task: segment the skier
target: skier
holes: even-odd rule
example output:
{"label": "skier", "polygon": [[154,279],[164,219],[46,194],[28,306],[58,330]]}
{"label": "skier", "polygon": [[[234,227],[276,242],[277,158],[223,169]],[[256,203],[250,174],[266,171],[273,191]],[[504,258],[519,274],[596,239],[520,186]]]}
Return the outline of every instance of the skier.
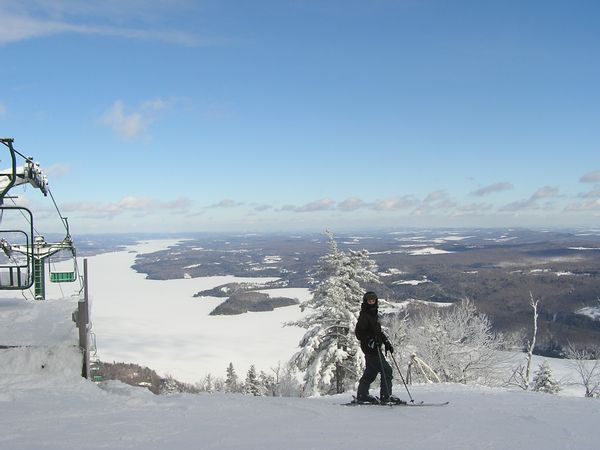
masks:
{"label": "skier", "polygon": [[393,353],[393,348],[388,339],[382,331],[378,318],[378,298],[375,292],[369,291],[364,294],[361,309],[355,330],[355,335],[359,340],[361,345],[361,349],[365,355],[366,367],[364,372],[359,382],[357,397],[357,402],[374,403],[379,403],[377,399],[369,394],[370,385],[375,379],[378,373],[381,373],[380,394],[380,403],[404,403],[396,397],[392,396],[392,368],[385,358],[381,350],[381,346],[383,343],[386,352]]}

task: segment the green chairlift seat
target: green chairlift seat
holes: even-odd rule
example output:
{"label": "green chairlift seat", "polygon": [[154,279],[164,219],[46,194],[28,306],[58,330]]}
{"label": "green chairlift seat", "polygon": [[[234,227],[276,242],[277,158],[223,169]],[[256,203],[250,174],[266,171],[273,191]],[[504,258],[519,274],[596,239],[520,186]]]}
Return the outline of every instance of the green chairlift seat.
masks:
{"label": "green chairlift seat", "polygon": [[50,275],[50,281],[56,283],[68,282],[72,282],[76,281],[77,277],[75,272],[51,272]]}

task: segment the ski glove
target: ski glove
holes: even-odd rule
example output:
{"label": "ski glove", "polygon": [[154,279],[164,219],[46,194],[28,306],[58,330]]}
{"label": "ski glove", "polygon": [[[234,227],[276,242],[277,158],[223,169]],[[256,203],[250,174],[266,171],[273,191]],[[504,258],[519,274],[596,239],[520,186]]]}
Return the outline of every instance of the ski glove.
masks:
{"label": "ski glove", "polygon": [[393,353],[394,351],[393,347],[390,342],[386,340],[384,344],[386,353],[389,352],[389,353]]}

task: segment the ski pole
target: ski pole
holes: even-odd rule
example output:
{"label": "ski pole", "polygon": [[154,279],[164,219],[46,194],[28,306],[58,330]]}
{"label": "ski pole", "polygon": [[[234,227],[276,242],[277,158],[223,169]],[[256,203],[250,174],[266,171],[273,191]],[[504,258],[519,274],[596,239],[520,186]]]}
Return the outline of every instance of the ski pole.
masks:
{"label": "ski pole", "polygon": [[392,353],[390,353],[390,355],[395,365],[403,383],[408,394],[410,399],[411,403],[414,403],[414,399],[413,399],[411,394],[409,390],[406,382],[398,365]]}

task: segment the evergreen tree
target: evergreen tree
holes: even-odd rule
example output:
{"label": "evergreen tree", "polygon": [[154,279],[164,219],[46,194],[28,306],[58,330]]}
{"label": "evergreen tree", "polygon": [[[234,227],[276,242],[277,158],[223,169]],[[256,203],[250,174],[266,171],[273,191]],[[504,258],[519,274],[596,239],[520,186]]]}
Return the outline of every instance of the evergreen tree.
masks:
{"label": "evergreen tree", "polygon": [[263,393],[261,387],[260,382],[256,373],[255,365],[251,365],[247,373],[247,374],[244,386],[244,393],[249,394],[256,396],[261,396]]}
{"label": "evergreen tree", "polygon": [[302,319],[285,324],[302,327],[308,330],[299,343],[300,350],[291,359],[290,366],[304,373],[304,395],[314,395],[319,393],[342,392],[353,385],[363,370],[364,364],[358,340],[353,335],[366,286],[379,283],[375,262],[370,259],[366,250],[345,252],[339,249],[331,232],[326,232],[329,242],[329,253],[320,258],[315,287],[311,289],[312,297],[300,305],[302,310],[309,309],[313,311]]}
{"label": "evergreen tree", "polygon": [[159,388],[159,394],[173,394],[178,393],[183,391],[181,383],[179,382],[171,376],[167,375],[164,379],[161,380]]}
{"label": "evergreen tree", "polygon": [[226,375],[225,388],[226,392],[239,392],[239,380],[231,361],[228,367],[227,366]]}
{"label": "evergreen tree", "polygon": [[208,374],[205,378],[203,385],[204,387],[204,391],[209,393],[214,391],[213,380],[213,378],[211,374]]}
{"label": "evergreen tree", "polygon": [[552,394],[557,394],[560,390],[559,382],[554,379],[549,366],[545,360],[539,367],[533,378],[533,390],[536,391]]}
{"label": "evergreen tree", "polygon": [[259,382],[262,388],[262,392],[263,392],[267,395],[276,396],[277,392],[277,384],[274,376],[268,374],[261,370],[259,377]]}

